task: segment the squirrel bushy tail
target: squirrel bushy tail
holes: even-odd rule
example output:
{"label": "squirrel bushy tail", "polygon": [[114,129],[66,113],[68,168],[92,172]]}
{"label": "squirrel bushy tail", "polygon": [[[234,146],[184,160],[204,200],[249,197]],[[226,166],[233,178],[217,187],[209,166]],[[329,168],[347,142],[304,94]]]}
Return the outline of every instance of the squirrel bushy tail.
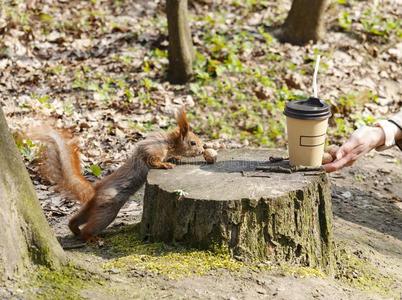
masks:
{"label": "squirrel bushy tail", "polygon": [[45,179],[57,186],[58,190],[70,194],[81,203],[85,203],[95,196],[95,188],[81,173],[79,154],[79,148],[76,141],[69,132],[65,130],[61,131],[56,130],[49,126],[39,126],[30,129],[28,132],[28,137],[33,140],[37,140],[46,144],[41,157],[40,172]]}

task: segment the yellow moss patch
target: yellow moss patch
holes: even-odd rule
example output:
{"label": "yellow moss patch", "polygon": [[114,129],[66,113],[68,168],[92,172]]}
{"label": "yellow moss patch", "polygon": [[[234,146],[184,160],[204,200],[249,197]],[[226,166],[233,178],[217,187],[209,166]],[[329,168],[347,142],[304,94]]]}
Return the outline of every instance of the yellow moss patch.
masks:
{"label": "yellow moss patch", "polygon": [[133,268],[142,269],[159,274],[163,275],[169,278],[175,279],[191,275],[202,275],[212,270],[221,269],[226,269],[232,271],[239,271],[244,264],[231,258],[227,249],[215,249],[212,251],[191,249],[179,246],[172,247],[162,243],[145,243],[140,240],[137,227],[128,226],[121,232],[112,236],[106,237],[106,244],[110,249],[111,253],[117,257],[104,264],[103,268],[107,270],[115,268],[127,271]]}
{"label": "yellow moss patch", "polygon": [[318,269],[309,267],[293,266],[286,264],[279,266],[279,270],[285,274],[285,275],[289,275],[301,278],[310,277],[324,278],[326,276],[324,272]]}
{"label": "yellow moss patch", "polygon": [[191,275],[203,275],[212,270],[219,269],[226,269],[232,271],[239,271],[243,264],[230,258],[229,255],[217,255],[208,251],[186,250],[188,251],[177,251],[162,253],[155,255],[148,255],[134,254],[112,260],[106,263],[102,266],[106,269],[118,268],[127,271],[134,267],[137,269],[142,269],[162,275],[172,279],[176,279]]}
{"label": "yellow moss patch", "polygon": [[311,277],[324,278],[328,276],[322,271],[316,268],[300,266],[296,265],[291,265],[285,262],[279,263],[266,265],[260,264],[250,267],[258,271],[267,271],[272,272],[275,274],[280,274],[286,276],[292,276],[300,278]]}

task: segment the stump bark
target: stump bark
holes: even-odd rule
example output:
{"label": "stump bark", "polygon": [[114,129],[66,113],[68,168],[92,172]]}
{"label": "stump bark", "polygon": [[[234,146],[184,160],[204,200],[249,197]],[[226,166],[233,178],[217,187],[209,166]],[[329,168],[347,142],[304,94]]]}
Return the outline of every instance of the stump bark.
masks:
{"label": "stump bark", "polygon": [[207,165],[202,159],[184,162],[170,170],[151,170],[147,179],[144,201],[144,208],[141,226],[143,236],[151,241],[180,242],[199,248],[210,248],[217,245],[222,245],[228,248],[233,256],[248,260],[268,260],[280,262],[285,261],[301,265],[319,268],[331,274],[334,266],[331,199],[330,188],[326,174],[296,172],[291,174],[279,173],[253,172],[260,166],[266,165],[270,156],[285,155],[282,151],[264,150],[239,149],[219,151],[218,163]]}

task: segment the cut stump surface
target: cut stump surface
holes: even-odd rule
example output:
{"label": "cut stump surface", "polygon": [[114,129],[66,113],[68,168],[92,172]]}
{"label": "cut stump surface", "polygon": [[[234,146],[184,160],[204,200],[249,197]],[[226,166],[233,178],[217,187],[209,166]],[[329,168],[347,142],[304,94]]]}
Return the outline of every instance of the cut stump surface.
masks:
{"label": "cut stump surface", "polygon": [[330,188],[326,174],[310,174],[299,172],[290,174],[261,172],[261,178],[257,173],[252,176],[243,175],[255,171],[258,166],[268,165],[269,157],[286,155],[282,150],[239,149],[219,151],[217,163],[211,165],[204,162],[202,158],[185,161],[171,170],[151,170],[148,176],[144,200],[144,208],[141,226],[144,237],[152,241],[179,242],[198,248],[210,248],[218,245],[227,247],[234,257],[249,260],[266,260],[280,262],[286,261],[300,265],[315,267],[332,274],[334,265],[331,200]]}

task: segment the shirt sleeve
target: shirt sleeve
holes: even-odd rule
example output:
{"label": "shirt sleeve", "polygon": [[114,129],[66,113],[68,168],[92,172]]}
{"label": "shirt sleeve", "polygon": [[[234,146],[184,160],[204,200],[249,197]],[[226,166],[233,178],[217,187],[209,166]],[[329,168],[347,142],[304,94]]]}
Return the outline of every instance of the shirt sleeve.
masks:
{"label": "shirt sleeve", "polygon": [[[398,129],[402,131],[402,111],[396,114],[388,120],[396,126],[398,127]],[[396,145],[402,150],[402,140],[398,140],[400,141],[396,141]]]}
{"label": "shirt sleeve", "polygon": [[395,140],[395,136],[398,130],[399,130],[398,126],[393,123],[393,122],[386,120],[381,120],[375,124],[375,126],[380,128],[384,131],[385,139],[384,144],[380,146],[375,149],[377,151],[383,151],[393,147],[396,143]]}
{"label": "shirt sleeve", "polygon": [[377,151],[383,151],[392,147],[396,144],[402,151],[402,140],[396,141],[395,142],[395,137],[396,133],[400,130],[402,131],[402,111],[393,116],[388,120],[382,120],[375,124],[378,127],[382,128],[384,132],[385,136],[385,144],[376,148]]}

